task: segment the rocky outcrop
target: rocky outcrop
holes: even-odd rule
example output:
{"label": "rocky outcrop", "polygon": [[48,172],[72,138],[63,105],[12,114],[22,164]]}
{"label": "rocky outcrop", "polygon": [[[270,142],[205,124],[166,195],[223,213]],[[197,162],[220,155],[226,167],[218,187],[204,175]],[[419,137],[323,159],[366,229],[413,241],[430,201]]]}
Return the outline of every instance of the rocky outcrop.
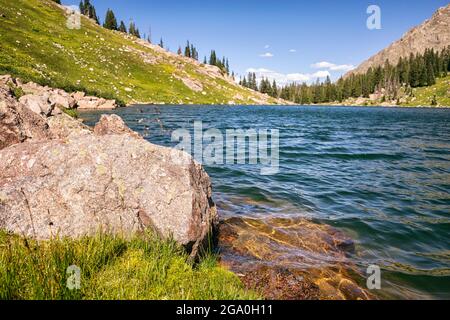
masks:
{"label": "rocky outcrop", "polygon": [[49,139],[51,136],[47,122],[42,118],[29,109],[24,106],[14,99],[8,87],[0,82],[0,150],[12,145],[30,140],[41,140]]}
{"label": "rocky outcrop", "polygon": [[49,116],[55,111],[55,113],[61,113],[60,109],[55,108],[55,104],[54,104],[49,101],[50,96],[48,93],[44,93],[40,95],[26,95],[20,98],[19,102],[38,115]]}
{"label": "rocky outcrop", "polygon": [[188,74],[184,72],[182,76],[180,76],[176,74],[173,75],[174,78],[183,82],[183,84],[191,90],[195,92],[202,92],[203,90],[203,86],[201,83],[201,82],[191,78]]}
{"label": "rocky outcrop", "polygon": [[0,78],[0,83],[8,83],[14,87],[20,89],[24,94],[19,100],[22,104],[37,114],[45,116],[56,115],[61,114],[63,109],[68,109],[111,110],[117,108],[117,104],[115,100],[109,100],[92,96],[88,96],[83,92],[68,93],[60,89],[55,89],[45,86],[41,86],[32,82],[24,83],[7,75]]}
{"label": "rocky outcrop", "polygon": [[436,51],[440,51],[450,46],[450,3],[448,5],[440,9],[428,20],[407,32],[403,37],[361,64],[359,67],[345,75],[345,78],[352,74],[362,74],[366,72],[372,67],[383,66],[387,59],[393,65],[397,64],[400,58],[409,57],[411,53],[416,54],[423,54],[426,49],[432,48]]}
{"label": "rocky outcrop", "polygon": [[115,115],[102,117],[93,130],[65,114],[52,115],[47,112],[33,112],[15,99],[8,88],[0,84],[0,229],[24,236],[39,239],[50,239],[54,237],[66,237],[75,238],[104,232],[126,236],[151,230],[165,238],[172,238],[187,248],[193,257],[197,255],[199,247],[207,240],[209,235],[217,226],[217,211],[212,199],[211,183],[208,176],[201,166],[185,153],[151,144],[127,127],[121,118]]}
{"label": "rocky outcrop", "polygon": [[117,108],[117,103],[113,100],[108,100],[91,96],[86,96],[77,100],[77,109],[92,110],[111,110]]}

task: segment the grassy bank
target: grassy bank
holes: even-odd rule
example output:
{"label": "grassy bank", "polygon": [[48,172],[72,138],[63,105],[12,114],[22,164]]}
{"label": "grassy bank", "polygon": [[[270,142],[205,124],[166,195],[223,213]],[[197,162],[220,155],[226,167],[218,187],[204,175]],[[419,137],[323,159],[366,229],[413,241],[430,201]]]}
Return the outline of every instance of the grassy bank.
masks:
{"label": "grassy bank", "polygon": [[[239,278],[218,266],[216,257],[211,254],[205,254],[197,265],[190,264],[187,256],[182,249],[172,241],[162,241],[152,236],[139,237],[129,240],[105,235],[77,240],[57,240],[40,243],[0,232],[0,299],[32,299],[47,300],[84,299],[183,299],[257,299],[258,295],[244,290]],[[71,290],[66,286],[71,275],[67,273],[67,267],[75,265],[81,269],[80,290]]]}

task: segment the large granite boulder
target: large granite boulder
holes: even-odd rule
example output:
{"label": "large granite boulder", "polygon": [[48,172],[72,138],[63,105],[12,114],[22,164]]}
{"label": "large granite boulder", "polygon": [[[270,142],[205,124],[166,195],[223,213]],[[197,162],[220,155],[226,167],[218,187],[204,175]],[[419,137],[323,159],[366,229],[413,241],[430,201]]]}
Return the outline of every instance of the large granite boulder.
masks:
{"label": "large granite boulder", "polygon": [[[127,236],[150,229],[167,238],[171,237],[179,243],[187,247],[193,255],[197,254],[198,246],[206,240],[209,233],[217,225],[217,215],[215,206],[211,199],[211,184],[208,176],[199,164],[182,152],[154,145],[129,133],[100,135],[84,134],[62,140],[41,141],[18,144],[0,151],[0,228],[21,235],[38,239],[49,239],[53,237],[69,237],[73,238],[105,232]],[[189,161],[178,161],[178,159],[189,159]]]}

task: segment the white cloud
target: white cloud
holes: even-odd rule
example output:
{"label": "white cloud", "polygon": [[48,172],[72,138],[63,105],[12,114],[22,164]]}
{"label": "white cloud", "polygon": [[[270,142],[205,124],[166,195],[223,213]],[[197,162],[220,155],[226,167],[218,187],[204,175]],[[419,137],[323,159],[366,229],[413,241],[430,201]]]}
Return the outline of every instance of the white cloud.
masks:
{"label": "white cloud", "polygon": [[329,71],[325,71],[321,70],[323,71],[319,71],[311,75],[312,78],[322,78],[331,77],[331,75]]}
{"label": "white cloud", "polygon": [[270,45],[265,45],[264,47],[265,49],[269,49],[270,47]]}
{"label": "white cloud", "polygon": [[257,81],[259,81],[263,78],[267,78],[271,81],[275,80],[279,85],[285,85],[293,82],[298,83],[310,82],[314,81],[318,78],[323,79],[331,74],[327,71],[319,71],[313,74],[301,73],[288,73],[286,74],[267,69],[263,68],[250,68],[246,70],[247,73],[251,72],[256,74]]}
{"label": "white cloud", "polygon": [[350,71],[356,68],[354,67],[356,66],[351,65],[347,65],[343,64],[345,65],[337,65],[330,68],[331,71],[346,71],[344,72]]}
{"label": "white cloud", "polygon": [[335,64],[329,62],[323,61],[321,62],[319,62],[311,65],[312,68],[318,69],[323,68],[327,68],[327,69],[335,66]]}
{"label": "white cloud", "polygon": [[273,53],[267,52],[263,54],[260,54],[260,57],[267,58],[271,58],[275,55],[271,54]]}
{"label": "white cloud", "polygon": [[295,49],[290,49],[289,52],[291,53],[295,53],[298,51]]}
{"label": "white cloud", "polygon": [[298,73],[292,73],[290,74],[286,74],[286,77],[289,82],[306,82],[310,80],[310,76],[306,74]]}
{"label": "white cloud", "polygon": [[346,72],[354,69],[355,67],[356,66],[346,64],[340,65],[339,65],[325,61],[323,61],[311,65],[312,68],[319,69],[327,69],[331,71],[342,71]]}

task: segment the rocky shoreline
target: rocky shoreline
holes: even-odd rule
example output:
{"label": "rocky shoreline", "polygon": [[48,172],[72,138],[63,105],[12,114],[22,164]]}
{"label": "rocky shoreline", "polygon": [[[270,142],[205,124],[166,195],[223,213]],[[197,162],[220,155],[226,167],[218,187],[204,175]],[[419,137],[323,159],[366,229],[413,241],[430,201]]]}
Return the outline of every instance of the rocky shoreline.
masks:
{"label": "rocky shoreline", "polygon": [[[103,232],[128,236],[151,229],[163,238],[172,238],[186,247],[193,257],[197,255],[200,247],[208,239],[210,232],[217,226],[217,211],[211,197],[211,183],[208,176],[201,166],[185,153],[151,144],[129,129],[118,116],[104,116],[93,130],[62,112],[67,105],[76,104],[80,107],[80,101],[65,92],[22,83],[8,77],[1,77],[0,87],[0,228],[19,235],[42,240],[57,237],[76,238]],[[18,99],[14,95],[15,84],[28,93]],[[37,89],[34,94],[30,93],[29,87]],[[89,97],[90,101],[99,101]]]}
{"label": "rocky shoreline", "polygon": [[[214,233],[217,242],[221,265],[237,274],[246,288],[261,293],[266,299],[369,299],[374,298],[353,280],[350,274],[358,274],[357,270],[345,256],[355,248],[351,239],[331,228],[302,219],[283,219],[269,218],[265,221],[242,217],[227,219],[220,222],[217,210],[212,198],[211,182],[204,169],[187,154],[152,144],[127,127],[118,115],[103,116],[93,129],[64,113],[64,109],[85,108],[84,100],[97,101],[94,105],[101,109],[114,105],[112,101],[106,102],[94,97],[87,97],[81,93],[69,94],[63,91],[21,82],[4,75],[0,80],[0,229],[28,238],[43,240],[66,237],[75,239],[85,236],[94,236],[99,232],[130,237],[150,230],[165,239],[172,238],[185,247],[194,259]],[[20,98],[15,94],[24,91]]]}

